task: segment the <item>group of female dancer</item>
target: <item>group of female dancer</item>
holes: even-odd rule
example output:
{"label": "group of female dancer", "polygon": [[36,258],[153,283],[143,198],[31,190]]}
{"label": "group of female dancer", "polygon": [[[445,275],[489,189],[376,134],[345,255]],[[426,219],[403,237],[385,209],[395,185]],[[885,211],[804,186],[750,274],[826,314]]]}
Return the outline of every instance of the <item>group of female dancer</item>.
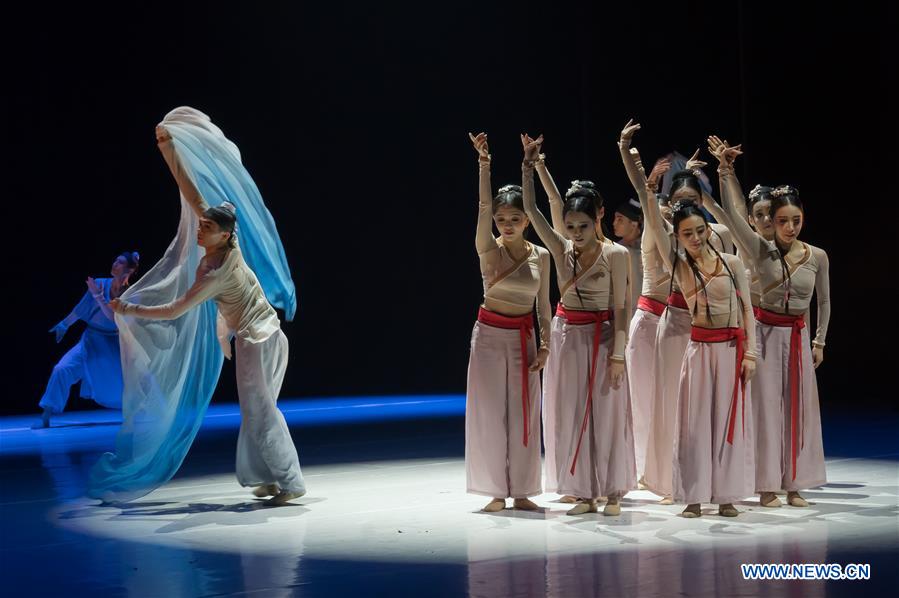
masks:
{"label": "group of female dancer", "polygon": [[[830,310],[827,253],[797,239],[803,224],[803,207],[795,187],[755,187],[747,205],[733,169],[742,149],[714,136],[708,138],[709,151],[717,160],[723,208],[703,190],[698,174],[704,165],[696,152],[683,171],[674,172],[667,195],[657,194],[659,183],[672,167],[664,158],[647,174],[631,139],[641,125],[630,122],[622,130],[618,148],[637,198],[616,209],[614,228],[622,243],[611,242],[603,233],[604,204],[594,182],[575,180],[562,199],[540,151],[543,139],[523,135],[522,182],[492,192],[487,134],[470,135],[479,160],[479,209],[476,240],[485,294],[472,335],[466,406],[466,467],[468,492],[491,497],[484,511],[501,511],[512,497],[515,509],[536,510],[530,498],[541,494],[541,422],[545,449],[545,490],[563,495],[560,501],[574,504],[568,515],[596,512],[605,500],[604,515],[619,515],[623,495],[643,487],[661,496],[661,504],[684,503],[683,517],[700,517],[702,503],[717,503],[720,516],[738,516],[734,503],[758,493],[761,507],[781,507],[777,493],[786,491],[789,506],[809,506],[799,491],[826,483],[815,369],[821,363]],[[551,224],[536,205],[534,170],[550,200]],[[550,255],[555,267],[561,299],[552,318],[549,295]],[[817,332],[811,344],[807,327],[812,294],[817,294]],[[532,225],[545,248],[526,240],[528,225]],[[535,304],[540,340],[535,339],[533,311]]]}

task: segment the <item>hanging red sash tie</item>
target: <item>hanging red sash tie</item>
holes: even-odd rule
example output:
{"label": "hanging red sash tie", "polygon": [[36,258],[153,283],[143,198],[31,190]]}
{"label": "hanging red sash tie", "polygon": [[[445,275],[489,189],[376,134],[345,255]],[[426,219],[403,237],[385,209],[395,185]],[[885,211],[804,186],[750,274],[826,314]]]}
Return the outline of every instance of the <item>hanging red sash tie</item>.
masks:
{"label": "hanging red sash tie", "polygon": [[516,317],[505,316],[481,307],[478,313],[478,321],[489,326],[505,329],[519,330],[521,358],[522,409],[523,429],[523,446],[528,447],[530,402],[529,391],[529,370],[527,344],[527,340],[531,335],[534,326],[532,314]]}
{"label": "hanging red sash tie", "polygon": [[647,312],[652,313],[660,317],[662,316],[667,304],[642,295],[638,298],[637,308]]}
{"label": "hanging red sash tie", "polygon": [[566,320],[568,324],[578,325],[595,324],[594,333],[592,341],[592,351],[590,372],[588,386],[588,393],[585,412],[580,431],[570,471],[574,475],[582,441],[588,422],[589,417],[592,411],[593,391],[595,381],[602,327],[603,323],[611,320],[613,316],[611,310],[595,311],[585,311],[567,310],[560,303],[557,308],[556,315]]}
{"label": "hanging red sash tie", "polygon": [[745,385],[742,381],[742,364],[745,352],[745,332],[743,328],[728,328],[710,329],[693,326],[691,332],[691,340],[698,342],[711,343],[725,342],[736,339],[736,354],[735,375],[727,434],[727,442],[732,445],[733,441],[738,404],[739,399],[743,432],[745,435]]}
{"label": "hanging red sash tie", "polygon": [[681,292],[674,291],[667,297],[667,302],[669,306],[675,307],[686,310],[689,309],[688,305],[684,296]]}
{"label": "hanging red sash tie", "polygon": [[802,329],[806,327],[803,315],[789,315],[772,312],[756,307],[754,310],[757,321],[768,326],[785,327],[791,327],[789,362],[791,424],[791,448],[792,480],[796,479],[796,466],[799,449],[799,435],[800,427],[798,421],[801,416],[800,402],[801,398],[800,390],[802,381]]}

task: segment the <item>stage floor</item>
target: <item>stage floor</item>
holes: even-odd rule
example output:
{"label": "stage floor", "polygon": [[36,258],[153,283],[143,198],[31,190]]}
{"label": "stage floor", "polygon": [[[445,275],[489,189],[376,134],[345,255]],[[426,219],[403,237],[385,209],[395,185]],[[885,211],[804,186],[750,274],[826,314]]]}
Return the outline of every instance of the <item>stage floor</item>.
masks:
{"label": "stage floor", "polygon": [[[737,506],[744,512],[736,519],[719,518],[710,507],[698,521],[677,517],[683,506],[661,506],[649,491],[630,492],[618,518],[594,514],[571,518],[553,494],[536,497],[540,512],[480,513],[486,498],[466,494],[462,453],[464,397],[437,396],[281,401],[298,447],[309,493],[291,506],[268,507],[236,484],[232,469],[239,415],[235,404],[213,407],[185,465],[173,481],[140,501],[113,507],[83,498],[85,474],[100,452],[110,446],[119,413],[106,411],[78,412],[58,417],[58,428],[36,431],[27,428],[35,418],[0,419],[0,466],[3,543],[0,558],[5,589],[41,596],[325,596],[332,595],[565,596],[846,595],[894,588],[899,580],[899,453],[888,450],[895,442],[896,418],[867,423],[844,418],[832,444],[838,448],[845,439],[886,432],[887,440],[857,443],[828,457],[828,485],[806,492],[811,508],[762,509],[751,499]],[[870,581],[744,581],[740,563],[871,563]]]}

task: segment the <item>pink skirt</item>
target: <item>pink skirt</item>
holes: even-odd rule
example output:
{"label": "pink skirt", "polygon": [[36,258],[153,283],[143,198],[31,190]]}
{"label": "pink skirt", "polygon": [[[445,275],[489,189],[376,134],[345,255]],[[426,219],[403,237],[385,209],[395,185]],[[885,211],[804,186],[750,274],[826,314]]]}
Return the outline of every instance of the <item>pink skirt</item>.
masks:
{"label": "pink skirt", "polygon": [[[706,503],[724,504],[740,501],[753,494],[755,487],[754,437],[752,421],[751,392],[749,384],[733,409],[733,397],[736,368],[736,341],[710,343],[689,340],[680,378],[673,466],[673,496],[676,501],[687,504]],[[732,442],[728,442],[728,430],[731,424],[734,417]]]}
{"label": "pink skirt", "polygon": [[669,306],[659,321],[654,354],[652,384],[652,406],[644,475],[644,482],[648,489],[660,496],[671,496],[673,492],[673,476],[672,465],[674,457],[674,441],[677,421],[676,417],[679,385],[681,371],[692,325],[689,310]]}
{"label": "pink skirt", "polygon": [[756,432],[756,492],[796,491],[815,487],[826,483],[826,476],[817,385],[807,327],[802,329],[801,346],[802,353],[796,424],[797,441],[795,480],[793,475],[792,458],[793,432],[789,368],[790,358],[791,327],[772,326],[757,321],[757,333],[760,349],[757,371],[752,383],[753,412]]}
{"label": "pink skirt", "polygon": [[547,455],[546,468],[554,468],[558,493],[588,498],[622,494],[636,487],[633,435],[628,383],[625,375],[618,388],[613,388],[607,374],[614,333],[612,322],[602,322],[596,373],[594,381],[592,406],[583,437],[581,431],[586,413],[589,381],[591,371],[594,324],[572,324],[558,317],[561,322],[557,355],[554,365],[554,414],[552,418],[555,429],[547,431],[547,436],[554,435],[555,453],[552,461]]}
{"label": "pink skirt", "polygon": [[[466,417],[466,440],[465,457],[468,493],[500,498],[524,498],[541,494],[540,447],[540,399],[541,393],[539,373],[528,373],[528,446],[522,442],[525,428],[522,404],[521,339],[519,330],[499,328],[476,321],[472,334],[467,386]],[[527,340],[527,363],[531,362],[536,354],[536,342],[532,337]]]}

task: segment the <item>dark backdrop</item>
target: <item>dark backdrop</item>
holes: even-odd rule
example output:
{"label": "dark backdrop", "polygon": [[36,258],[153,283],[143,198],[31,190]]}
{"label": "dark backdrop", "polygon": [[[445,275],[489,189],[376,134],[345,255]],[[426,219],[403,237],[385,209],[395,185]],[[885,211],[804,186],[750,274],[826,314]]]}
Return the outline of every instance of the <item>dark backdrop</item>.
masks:
{"label": "dark backdrop", "polygon": [[[821,380],[824,401],[889,401],[886,386],[896,336],[887,305],[896,293],[894,184],[895,16],[857,4],[815,12],[821,5],[682,2],[675,6],[627,8],[604,2],[447,2],[195,3],[56,7],[34,2],[8,28],[5,140],[5,293],[4,413],[34,410],[52,365],[77,338],[78,327],[58,346],[46,331],[79,300],[86,275],[104,276],[117,251],[139,249],[145,271],[161,254],[174,234],[179,208],[176,188],[155,146],[153,127],[170,108],[186,104],[205,110],[239,147],[279,226],[298,290],[297,321],[283,325],[291,343],[291,363],[282,394],[288,396],[444,392],[464,392],[470,329],[482,291],[473,241],[478,168],[466,132],[487,130],[494,159],[494,186],[520,180],[518,132],[545,133],[548,163],[560,186],[573,178],[594,178],[611,206],[632,194],[614,145],[621,127],[632,115],[645,125],[636,141],[647,161],[673,148],[688,153],[713,132],[745,145],[738,172],[744,185],[790,183],[800,188],[808,215],[803,237],[831,254],[833,315]],[[234,400],[233,366],[226,364],[216,400]]]}

